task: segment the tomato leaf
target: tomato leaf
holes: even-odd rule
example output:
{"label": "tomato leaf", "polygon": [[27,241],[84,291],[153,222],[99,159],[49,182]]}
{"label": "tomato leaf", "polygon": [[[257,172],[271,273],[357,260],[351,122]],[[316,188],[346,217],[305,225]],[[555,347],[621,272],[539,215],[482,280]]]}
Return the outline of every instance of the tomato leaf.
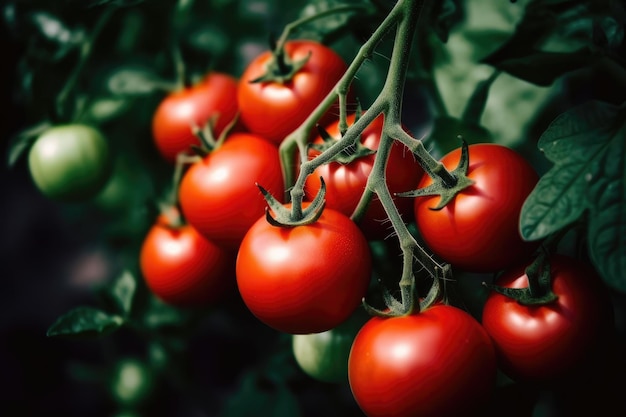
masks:
{"label": "tomato leaf", "polygon": [[91,337],[104,335],[116,330],[124,324],[124,318],[117,315],[111,315],[101,310],[90,307],[77,307],[57,319],[49,328],[47,332],[47,336],[82,337]]}
{"label": "tomato leaf", "polygon": [[42,122],[23,130],[14,135],[9,141],[7,164],[9,168],[13,167],[25,152],[27,151],[37,138],[40,135],[52,125],[48,122]]}
{"label": "tomato leaf", "polygon": [[297,31],[300,38],[315,40],[319,41],[323,43],[334,36],[343,29],[347,28],[350,24],[357,16],[361,18],[375,10],[370,1],[356,0],[315,0],[308,3],[303,9],[300,14],[300,18],[310,17],[339,7],[350,6],[356,6],[352,9],[349,9],[316,19],[308,23]]}
{"label": "tomato leaf", "polygon": [[114,282],[109,291],[110,296],[115,303],[120,312],[126,315],[130,314],[132,308],[133,302],[137,287],[136,277],[130,271],[124,271]]}
{"label": "tomato leaf", "polygon": [[538,145],[548,159],[555,164],[541,179],[522,207],[520,219],[520,231],[525,240],[538,240],[564,228],[581,217],[585,211],[589,212],[588,232],[590,255],[596,267],[608,283],[626,291],[626,172],[626,102],[619,107],[606,103],[594,101],[575,108],[557,117],[540,138]]}
{"label": "tomato leaf", "polygon": [[442,42],[447,42],[451,28],[462,20],[463,16],[463,12],[460,0],[442,0],[434,3],[431,19],[431,25],[432,29]]}
{"label": "tomato leaf", "polygon": [[124,67],[116,71],[109,77],[107,85],[110,92],[115,95],[128,96],[135,96],[151,94],[156,91],[173,91],[176,87],[175,83],[170,81],[161,79],[154,73],[149,70],[141,68]]}
{"label": "tomato leaf", "polygon": [[[608,1],[573,0],[555,1],[536,0],[527,6],[524,16],[512,37],[498,49],[481,61],[526,81],[542,86],[549,85],[560,76],[588,65],[595,61],[598,51],[616,44],[620,36],[618,30],[614,30],[618,25],[608,24],[609,20],[615,21],[612,17],[614,11]],[[596,22],[605,22],[602,26]]]}
{"label": "tomato leaf", "polygon": [[427,137],[428,145],[433,145],[436,149],[436,156],[440,157],[455,149],[459,148],[462,142],[459,136],[469,144],[491,142],[493,141],[491,133],[486,129],[474,122],[466,121],[451,117],[437,117],[434,121],[431,132]]}

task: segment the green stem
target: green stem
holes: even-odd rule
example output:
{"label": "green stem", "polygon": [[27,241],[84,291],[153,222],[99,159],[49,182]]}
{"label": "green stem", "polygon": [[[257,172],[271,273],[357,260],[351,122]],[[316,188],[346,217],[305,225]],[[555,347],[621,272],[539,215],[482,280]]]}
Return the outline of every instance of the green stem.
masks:
{"label": "green stem", "polygon": [[105,8],[96,23],[90,34],[81,45],[78,61],[66,81],[62,89],[56,99],[56,105],[57,113],[63,118],[67,100],[70,94],[75,87],[85,67],[87,61],[93,50],[94,45],[103,28],[110,19],[112,15],[117,8],[111,6]]}
{"label": "green stem", "polygon": [[445,167],[441,162],[432,157],[432,156],[425,148],[422,141],[412,137],[402,129],[396,129],[394,137],[412,151],[423,170],[432,178],[438,177],[442,179],[444,183],[447,187],[453,187],[458,181]]}
{"label": "green stem", "polygon": [[[293,156],[296,150],[299,150],[302,167],[296,184],[290,194],[294,214],[301,212],[302,199],[304,195],[302,188],[306,178],[317,166],[322,165],[309,164],[306,144],[308,139],[309,132],[314,128],[316,123],[335,101],[337,96],[341,102],[345,102],[350,85],[363,63],[371,57],[378,44],[386,34],[397,22],[402,17],[404,1],[399,1],[372,35],[361,47],[345,73],[332,90],[302,124],[293,132],[287,136],[280,146],[280,154],[284,180],[287,188],[294,184],[294,175]],[[329,150],[331,152],[338,152],[342,149],[330,150],[344,145],[349,145],[351,140],[358,136],[367,125],[362,122],[357,122],[352,130],[360,130],[349,136],[350,140],[340,140],[337,145]],[[345,118],[345,105],[339,110]],[[373,108],[373,104],[367,113],[374,113]],[[379,109],[377,116],[383,110]]]}
{"label": "green stem", "polygon": [[292,32],[298,28],[315,20],[331,15],[343,12],[362,10],[367,10],[370,8],[364,5],[344,5],[321,11],[313,15],[303,17],[287,24],[276,42],[274,51],[279,51],[284,49],[284,46]]}

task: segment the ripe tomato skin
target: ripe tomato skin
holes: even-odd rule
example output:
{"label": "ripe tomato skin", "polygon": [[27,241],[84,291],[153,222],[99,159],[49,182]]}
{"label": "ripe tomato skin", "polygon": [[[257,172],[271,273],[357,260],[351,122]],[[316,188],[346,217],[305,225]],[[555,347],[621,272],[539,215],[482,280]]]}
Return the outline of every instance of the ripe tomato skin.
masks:
{"label": "ripe tomato skin", "polygon": [[[438,202],[438,196],[415,197],[414,209],[418,229],[427,246],[437,255],[454,266],[472,272],[494,272],[525,260],[536,247],[536,243],[522,241],[519,229],[519,216],[522,205],[538,181],[538,176],[530,164],[513,150],[497,144],[475,144],[469,146],[469,164],[468,177],[476,182],[461,192],[440,211],[431,210]],[[460,149],[456,149],[442,158],[441,162],[451,171],[457,166],[460,156]],[[425,174],[418,187],[424,187],[432,183],[432,179]]]}
{"label": "ripe tomato skin", "polygon": [[239,291],[246,306],[258,319],[276,330],[293,334],[319,333],[334,328],[347,319],[360,303],[366,292],[370,281],[371,257],[367,242],[358,228],[349,218],[334,210],[325,209],[320,218],[310,225],[285,228],[272,226],[262,217],[250,229],[241,243],[236,262],[236,274]]}
{"label": "ripe tomato skin", "polygon": [[58,125],[50,128],[40,135],[29,150],[28,160],[29,168],[33,181],[39,190],[49,198],[69,202],[86,200],[94,196],[99,192],[110,177],[111,167],[108,142],[101,132],[92,126],[80,124]]}
{"label": "ripe tomato skin", "polygon": [[162,156],[168,161],[173,163],[180,152],[189,151],[191,144],[201,145],[199,138],[193,134],[192,127],[194,123],[201,128],[213,115],[217,117],[213,132],[216,137],[220,135],[223,130],[234,118],[238,110],[236,93],[237,89],[237,81],[229,75],[217,72],[211,72],[205,78],[195,85],[171,93],[162,100],[156,109],[152,121],[152,132],[155,145]]}
{"label": "ripe tomato skin", "polygon": [[227,248],[236,250],[250,226],[264,214],[266,203],[255,183],[260,184],[281,201],[284,193],[284,187],[277,147],[259,136],[246,133],[234,133],[216,150],[212,152],[201,161],[192,165],[184,175],[180,184],[179,197],[181,208],[186,220],[208,239]]}
{"label": "ripe tomato skin", "polygon": [[148,287],[156,297],[169,304],[184,307],[198,307],[217,302],[232,285],[234,278],[234,255],[202,236],[189,224],[177,227],[169,226],[163,216],[156,223],[148,232],[141,246],[139,261],[142,274]]}
{"label": "ripe tomato skin", "polygon": [[[305,186],[306,199],[313,199],[321,187],[320,177],[323,177],[326,184],[326,207],[338,210],[347,216],[351,216],[363,193],[375,159],[375,154],[365,156],[345,165],[335,162],[318,167],[307,179]],[[402,144],[396,141],[392,146],[386,170],[386,181],[391,194],[416,188],[423,174],[423,170],[415,159],[411,151]],[[383,239],[391,234],[393,230],[386,213],[380,201],[374,196],[365,215],[358,225],[369,239]],[[366,147],[373,150],[378,149],[384,121],[384,117],[380,115],[361,133],[361,143]],[[408,222],[412,216],[413,206],[413,198],[394,198],[395,204],[403,218]],[[334,138],[341,138],[338,119],[326,128],[327,132]],[[355,122],[355,114],[350,114],[347,120],[349,126]],[[319,153],[311,148],[309,155],[310,160]],[[317,137],[313,143],[323,143],[322,137]]]}
{"label": "ripe tomato skin", "polygon": [[398,417],[429,416],[438,417],[472,415],[488,402],[495,383],[496,371],[495,353],[488,335],[474,318],[458,308],[442,304],[437,304],[419,313],[391,318],[373,317],[364,325],[355,338],[349,357],[349,383],[356,401],[367,417]]}
{"label": "ripe tomato skin", "polygon": [[[564,376],[568,372],[579,372],[583,363],[590,359],[594,349],[608,336],[608,329],[612,328],[613,316],[611,301],[607,291],[602,285],[598,276],[588,265],[576,259],[560,255],[552,255],[550,265],[553,291],[559,299],[545,306],[524,306],[505,296],[492,291],[484,305],[482,321],[484,327],[492,339],[497,352],[501,369],[510,377],[517,380],[544,381]],[[496,285],[512,288],[528,288],[528,281],[524,271],[527,265],[521,265],[504,272],[496,281]]]}
{"label": "ripe tomato skin", "polygon": [[[268,62],[273,58],[270,51],[264,52],[249,63],[239,82],[237,93],[241,120],[248,130],[267,138],[277,144],[298,127],[327,95],[348,68],[342,58],[331,49],[317,42],[306,40],[293,40],[285,43],[285,53],[294,61],[301,60],[311,53],[309,60],[290,81],[284,83],[272,82],[250,82],[266,73]],[[328,123],[333,114],[338,114],[337,107],[332,107],[320,122],[323,125]]]}

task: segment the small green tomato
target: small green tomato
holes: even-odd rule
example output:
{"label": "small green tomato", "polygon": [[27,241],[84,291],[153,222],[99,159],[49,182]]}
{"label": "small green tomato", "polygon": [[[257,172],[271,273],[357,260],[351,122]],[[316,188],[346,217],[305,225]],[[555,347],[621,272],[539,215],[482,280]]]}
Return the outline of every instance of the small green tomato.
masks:
{"label": "small green tomato", "polygon": [[90,126],[79,124],[71,124],[52,127],[39,136],[30,149],[28,160],[30,172],[33,180],[38,189],[49,198],[62,201],[83,201],[92,197],[98,193],[109,178],[110,172],[110,166],[109,147],[107,141],[101,132]]}

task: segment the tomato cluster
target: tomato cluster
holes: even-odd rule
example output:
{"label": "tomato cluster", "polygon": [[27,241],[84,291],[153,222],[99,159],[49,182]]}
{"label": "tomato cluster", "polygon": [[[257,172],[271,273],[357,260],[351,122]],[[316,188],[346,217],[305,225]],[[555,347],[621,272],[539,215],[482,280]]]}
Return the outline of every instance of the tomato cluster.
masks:
{"label": "tomato cluster", "polygon": [[[364,320],[360,306],[375,282],[375,267],[369,242],[391,236],[395,230],[381,201],[375,195],[356,223],[351,217],[359,205],[374,167],[386,124],[384,112],[359,133],[356,145],[346,148],[338,159],[319,166],[305,180],[301,209],[314,206],[319,195],[325,200],[310,219],[281,222],[278,211],[295,213],[295,202],[288,204],[279,148],[284,139],[307,119],[343,76],[347,66],[332,49],[308,40],[286,42],[280,54],[272,50],[253,59],[239,80],[228,74],[211,72],[198,83],[168,94],[154,111],[152,127],[153,144],[165,161],[179,163],[181,154],[191,160],[177,184],[176,200],[158,217],[142,242],[138,265],[149,290],[163,302],[180,307],[203,307],[218,303],[234,287],[251,313],[276,331],[292,334],[294,356],[304,372],[325,382],[348,381],[356,402],[368,416],[448,416],[481,412],[494,392],[497,368],[514,380],[546,381],[562,377],[589,357],[608,331],[612,319],[609,300],[594,272],[561,255],[550,255],[550,288],[556,298],[530,306],[493,290],[485,302],[481,321],[446,300],[398,314],[384,314]],[[467,183],[442,207],[436,206],[442,195],[398,196],[408,191],[426,189],[444,178],[422,169],[426,165],[398,140],[390,146],[382,177],[401,220],[415,225],[416,236],[437,260],[450,264],[455,271],[494,273],[504,271],[495,284],[500,288],[521,290],[530,286],[526,270],[538,245],[523,241],[518,230],[520,210],[539,178],[527,160],[506,146],[483,143],[457,149],[441,158],[440,165]],[[68,125],[51,128],[38,138],[30,150],[29,163],[34,182],[49,197],[70,200],[89,198],[101,189],[109,175],[108,144],[102,133],[86,125]],[[307,158],[312,161],[343,137],[338,108],[332,107],[319,118],[320,136],[311,135]],[[352,128],[362,114],[348,114],[346,127]],[[55,152],[62,147],[74,149],[61,160]],[[456,169],[466,157],[468,167],[463,171]]]}

